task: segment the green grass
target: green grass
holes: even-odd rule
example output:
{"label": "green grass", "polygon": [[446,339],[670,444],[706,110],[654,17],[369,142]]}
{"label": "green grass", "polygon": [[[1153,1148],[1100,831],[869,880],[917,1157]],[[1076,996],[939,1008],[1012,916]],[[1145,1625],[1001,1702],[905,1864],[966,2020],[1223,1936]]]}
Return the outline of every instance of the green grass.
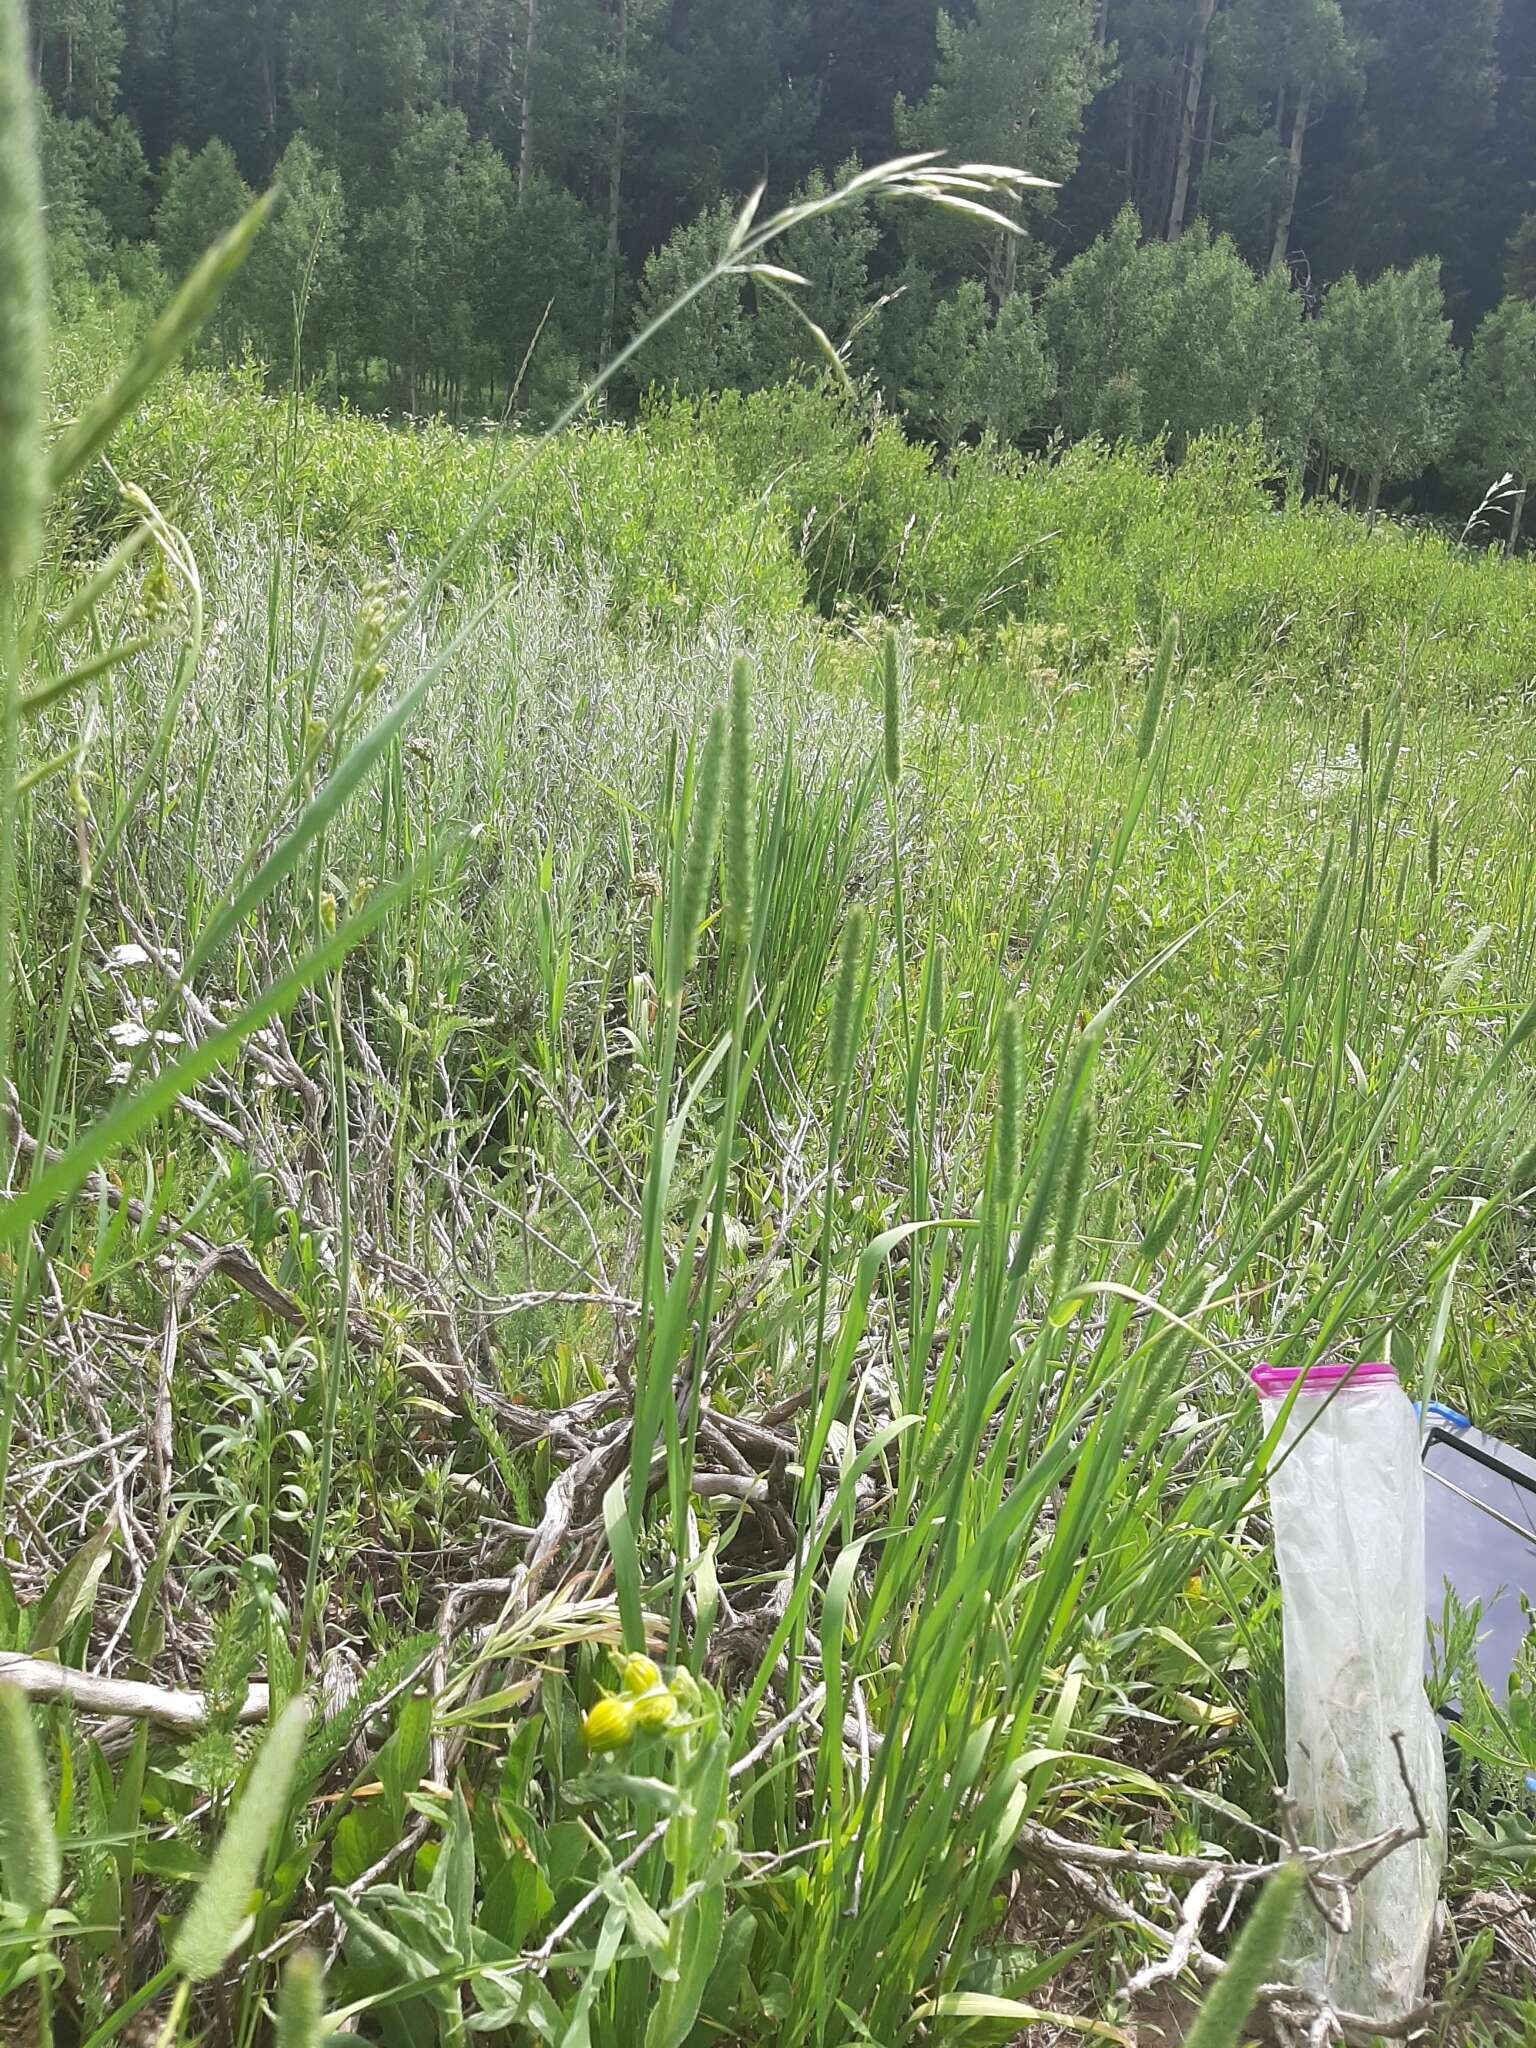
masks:
{"label": "green grass", "polygon": [[[40,1958],[58,2038],[267,2039],[292,1949],[326,1955],[325,2007],[367,2040],[824,2043],[1006,2038],[1025,2010],[1114,2025],[1117,1986],[1156,1946],[1049,1885],[1021,1846],[1028,1822],[1106,1842],[1253,1853],[1284,1761],[1278,1630],[1245,1370],[1256,1357],[1391,1356],[1490,1422],[1532,1442],[1529,1161],[1536,826],[1527,569],[1464,559],[1435,539],[1268,508],[1250,450],[1207,449],[1178,472],[1091,448],[1025,471],[968,459],[951,475],[795,395],[558,442],[507,492],[505,517],[447,579],[433,567],[519,449],[314,414],[177,373],[110,445],[176,531],[85,469],[55,503],[18,718],[14,1083],[22,1126],[63,1160],[18,1159],[0,1239],[10,1278],[0,1644],[207,1692],[207,1729],[116,1733],[63,1706],[40,1712],[66,1885],[50,1917],[0,1906],[0,2017],[31,2021]],[[1519,1868],[1502,1786],[1536,1761],[1528,1704],[1472,1727],[1494,1764],[1459,1781],[1454,1895]],[[670,1684],[663,1727],[589,1756],[580,1724],[643,1646]],[[298,1761],[258,1764],[240,1710],[250,1681],[321,1695]],[[135,553],[90,609],[69,598],[125,531]],[[283,1995],[284,2040],[315,2037],[303,1970]],[[100,347],[86,334],[54,363],[61,408]],[[1123,1895],[1172,1933],[1168,1897],[1133,1873]],[[778,417],[781,476],[751,449]]]}

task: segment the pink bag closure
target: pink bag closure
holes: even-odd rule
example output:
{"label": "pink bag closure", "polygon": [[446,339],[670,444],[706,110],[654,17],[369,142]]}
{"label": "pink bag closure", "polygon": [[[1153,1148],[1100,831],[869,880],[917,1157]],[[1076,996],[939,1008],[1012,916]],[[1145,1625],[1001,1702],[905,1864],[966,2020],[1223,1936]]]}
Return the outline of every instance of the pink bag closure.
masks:
{"label": "pink bag closure", "polygon": [[1317,1363],[1308,1369],[1277,1367],[1264,1362],[1251,1370],[1250,1379],[1261,1396],[1276,1400],[1283,1399],[1299,1381],[1304,1381],[1303,1394],[1326,1394],[1342,1388],[1346,1391],[1384,1384],[1397,1384],[1397,1371],[1389,1361]]}

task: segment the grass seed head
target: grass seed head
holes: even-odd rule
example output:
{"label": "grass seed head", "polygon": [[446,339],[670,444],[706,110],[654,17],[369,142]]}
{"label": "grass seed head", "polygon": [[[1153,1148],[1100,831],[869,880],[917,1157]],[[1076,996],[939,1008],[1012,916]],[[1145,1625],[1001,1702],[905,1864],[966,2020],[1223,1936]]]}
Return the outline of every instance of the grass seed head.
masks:
{"label": "grass seed head", "polygon": [[171,1960],[181,1974],[195,1984],[215,1975],[247,1932],[252,1895],[258,1886],[268,1849],[286,1813],[308,1727],[308,1705],[301,1697],[290,1700],[262,1744],[206,1872],[179,1927],[171,1948]]}
{"label": "grass seed head", "polygon": [[0,1682],[0,1870],[6,1893],[31,1916],[39,1916],[53,1904],[61,1884],[61,1865],[41,1747],[29,1705],[18,1687]]}
{"label": "grass seed head", "polygon": [[302,1950],[293,1956],[285,1968],[277,2005],[276,2048],[320,2048],[325,2038],[324,1972],[319,1960],[312,1952]]}
{"label": "grass seed head", "polygon": [[37,558],[47,491],[44,440],[47,277],[42,222],[42,191],[38,157],[36,97],[28,63],[26,27],[22,0],[0,0],[0,580],[25,576]]}
{"label": "grass seed head", "polygon": [[888,783],[893,790],[900,781],[902,772],[901,716],[899,647],[895,629],[887,629],[882,650],[884,772]]}
{"label": "grass seed head", "polygon": [[740,948],[750,937],[755,895],[755,862],[750,665],[744,656],[733,665],[730,702],[726,798],[724,822],[727,915],[731,939]]}
{"label": "grass seed head", "polygon": [[868,918],[862,907],[856,906],[850,911],[845,927],[833,1004],[829,1045],[831,1069],[835,1085],[841,1086],[851,1071],[855,1050],[857,1000],[867,946]]}

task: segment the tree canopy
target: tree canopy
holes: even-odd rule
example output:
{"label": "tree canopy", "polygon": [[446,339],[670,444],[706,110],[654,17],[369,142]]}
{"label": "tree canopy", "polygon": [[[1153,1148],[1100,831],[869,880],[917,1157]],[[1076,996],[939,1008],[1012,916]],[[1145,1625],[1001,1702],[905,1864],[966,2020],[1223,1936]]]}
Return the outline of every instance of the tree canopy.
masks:
{"label": "tree canopy", "polygon": [[[33,0],[59,286],[92,279],[147,293],[183,274],[207,240],[276,175],[286,199],[212,336],[226,356],[249,346],[280,377],[290,374],[301,308],[305,372],[407,409],[552,408],[618,339],[701,273],[748,193],[815,200],[863,165],[908,147],[1021,167],[1057,182],[1022,198],[1013,235],[959,215],[864,206],[807,221],[782,253],[804,287],[724,281],[638,361],[619,404],[658,384],[692,394],[825,375],[829,351],[942,446],[987,434],[1162,438],[1173,456],[1205,430],[1257,425],[1288,470],[1321,446],[1368,498],[1452,456],[1463,469],[1525,465],[1515,375],[1536,287],[1536,0],[1005,0],[352,0]],[[1452,339],[1472,351],[1461,397]]]}

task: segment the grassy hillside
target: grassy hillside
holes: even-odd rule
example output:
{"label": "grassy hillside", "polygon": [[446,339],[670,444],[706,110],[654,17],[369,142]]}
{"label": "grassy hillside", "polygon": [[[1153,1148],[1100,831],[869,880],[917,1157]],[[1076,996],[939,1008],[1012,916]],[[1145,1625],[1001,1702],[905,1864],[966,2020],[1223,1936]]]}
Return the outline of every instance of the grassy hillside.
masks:
{"label": "grassy hillside", "polygon": [[[1530,1061],[1536,987],[1536,639],[1528,568],[1464,556],[1433,535],[1274,506],[1253,448],[1213,443],[1178,468],[1088,445],[1028,467],[975,452],[948,468],[832,399],[792,392],[580,430],[551,449],[329,416],[197,373],[171,379],[54,504],[16,815],[18,969],[8,1259],[14,1289],[0,1645],[206,1697],[192,1733],[50,1709],[44,1734],[66,1848],[65,1920],[0,1943],[0,2013],[36,2011],[23,1964],[50,1943],[61,2037],[105,2042],[140,2010],[171,2039],[264,2040],[284,1958],[317,1950],[332,2027],[384,2042],[980,2042],[1052,2025],[1125,2039],[1125,1978],[1168,1950],[1189,1880],[1072,1860],[1071,1842],[1266,1861],[1285,1753],[1278,1628],[1249,1365],[1390,1353],[1407,1376],[1534,1445]],[[1492,2013],[1509,1961],[1477,1932],[1530,1846],[1513,1794],[1536,1760],[1528,1693],[1502,1718],[1461,1673],[1473,1770],[1453,1773],[1452,1929],[1434,1968]],[[247,1770],[246,1690],[316,1695],[304,1750],[205,1974],[170,1935]],[[143,535],[126,580],[91,611],[69,596],[121,535]],[[503,511],[444,568],[489,482],[521,466]],[[1214,1978],[1230,1938],[1211,1907],[1186,1985]],[[99,348],[83,334],[55,365],[61,411]],[[79,1139],[101,1171],[72,1183],[43,1156]]]}
{"label": "grassy hillside", "polygon": [[[419,572],[456,545],[488,490],[501,484],[504,503],[457,565],[455,577],[527,561],[601,584],[610,614],[693,628],[713,608],[759,630],[805,603],[828,618],[891,614],[968,655],[1017,625],[1058,629],[1075,676],[1179,619],[1185,663],[1225,683],[1369,699],[1391,678],[1417,699],[1478,703],[1529,697],[1536,674],[1536,627],[1525,581],[1494,552],[1475,556],[1432,528],[1365,522],[1322,502],[1280,518],[1281,485],[1257,440],[1212,439],[1171,468],[1152,450],[1081,443],[1038,462],[982,447],[943,461],[857,397],[809,387],[654,406],[636,430],[590,424],[542,447],[486,424],[472,436],[436,423],[389,423],[264,395],[256,371],[234,380],[200,371],[158,385],[114,445],[114,463],[202,546],[212,576],[234,530],[264,529],[299,547],[311,569],[358,580],[381,563]],[[55,406],[66,414],[97,384],[119,334],[106,316],[64,338],[55,361]],[[123,519],[112,474],[102,465],[77,478],[60,510],[61,530],[86,552]]]}

